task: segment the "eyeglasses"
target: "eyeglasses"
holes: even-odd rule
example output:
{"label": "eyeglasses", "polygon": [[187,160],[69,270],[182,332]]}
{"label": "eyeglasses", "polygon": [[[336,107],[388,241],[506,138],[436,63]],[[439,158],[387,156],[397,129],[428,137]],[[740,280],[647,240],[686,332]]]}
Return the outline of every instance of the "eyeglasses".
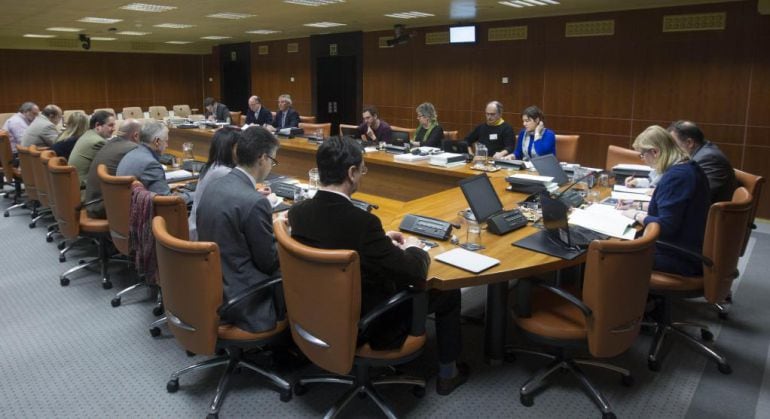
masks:
{"label": "eyeglasses", "polygon": [[269,155],[265,154],[266,157],[271,160],[271,166],[274,167],[278,166],[279,164],[279,163],[276,159]]}
{"label": "eyeglasses", "polygon": [[493,117],[498,115],[498,113],[494,112],[496,113],[485,113],[486,116]]}

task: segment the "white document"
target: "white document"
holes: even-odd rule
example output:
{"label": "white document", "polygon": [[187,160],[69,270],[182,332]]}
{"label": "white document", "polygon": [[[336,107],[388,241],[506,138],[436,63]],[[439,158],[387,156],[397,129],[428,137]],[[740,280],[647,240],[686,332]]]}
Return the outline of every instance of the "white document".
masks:
{"label": "white document", "polygon": [[426,160],[430,159],[430,155],[422,155],[418,154],[416,155],[409,153],[404,154],[400,154],[394,155],[394,161],[403,162],[413,162]]}
{"label": "white document", "polygon": [[193,175],[190,171],[179,169],[180,170],[166,171],[165,176],[166,180],[172,182],[179,179],[188,179],[193,177]]}
{"label": "white document", "polygon": [[459,247],[440,254],[435,257],[436,260],[462,269],[474,273],[479,273],[487,269],[500,263],[498,259],[493,258],[474,252],[463,249]]}
{"label": "white document", "polygon": [[613,191],[618,192],[626,193],[641,194],[649,194],[654,188],[627,187],[622,185],[614,185]]}
{"label": "white document", "polygon": [[378,150],[379,149],[375,146],[368,146],[364,148],[365,152],[370,153],[377,152]]}
{"label": "white document", "polygon": [[632,226],[634,221],[622,215],[622,213],[607,205],[592,205],[584,210],[578,209],[573,209],[569,217],[569,224],[576,225],[613,237],[630,240],[634,238],[635,234],[635,230]]}
{"label": "white document", "polygon": [[613,169],[644,171],[650,171],[653,169],[649,166],[640,164],[618,164],[613,167]]}
{"label": "white document", "polygon": [[534,183],[538,183],[545,184],[549,183],[553,181],[553,177],[547,176],[543,176],[524,174],[514,174],[509,177],[526,181]]}
{"label": "white document", "polygon": [[287,136],[291,134],[291,128],[283,128],[278,130],[278,134],[282,135]]}
{"label": "white document", "polygon": [[649,202],[651,201],[651,196],[643,194],[612,191],[611,197],[620,200],[636,201]]}

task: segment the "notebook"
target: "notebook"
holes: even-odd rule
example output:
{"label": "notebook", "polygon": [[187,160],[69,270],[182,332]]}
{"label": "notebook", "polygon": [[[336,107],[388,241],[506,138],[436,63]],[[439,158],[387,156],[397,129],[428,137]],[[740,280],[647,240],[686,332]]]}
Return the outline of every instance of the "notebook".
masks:
{"label": "notebook", "polygon": [[436,260],[459,268],[477,274],[499,264],[501,262],[497,259],[493,258],[477,253],[460,248],[456,248],[440,254],[435,257]]}

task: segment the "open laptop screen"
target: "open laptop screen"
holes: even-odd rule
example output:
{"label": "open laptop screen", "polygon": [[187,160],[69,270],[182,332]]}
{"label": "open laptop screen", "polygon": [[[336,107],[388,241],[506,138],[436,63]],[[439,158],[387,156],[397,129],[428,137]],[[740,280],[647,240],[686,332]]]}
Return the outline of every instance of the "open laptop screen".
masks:
{"label": "open laptop screen", "polygon": [[477,221],[482,222],[486,221],[489,217],[503,210],[502,204],[487,175],[483,172],[482,174],[461,180],[459,184],[464,195]]}
{"label": "open laptop screen", "polygon": [[550,155],[541,156],[531,159],[531,162],[540,175],[552,177],[554,182],[561,186],[569,182],[569,179],[556,158],[554,154],[548,154]]}
{"label": "open laptop screen", "polygon": [[544,192],[540,194],[540,201],[542,212],[542,220],[545,228],[549,235],[567,245],[570,245],[568,221],[568,207],[558,199],[551,198],[550,193]]}

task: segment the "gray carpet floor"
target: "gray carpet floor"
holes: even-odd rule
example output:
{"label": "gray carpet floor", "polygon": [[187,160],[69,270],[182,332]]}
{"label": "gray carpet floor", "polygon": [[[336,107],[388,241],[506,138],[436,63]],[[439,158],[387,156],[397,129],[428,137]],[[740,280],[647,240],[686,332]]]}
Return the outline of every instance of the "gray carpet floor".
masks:
{"label": "gray carpet floor", "polygon": [[[72,252],[65,263],[58,263],[56,244],[44,242],[44,228],[29,229],[29,217],[18,212],[0,222],[0,416],[9,418],[130,417],[176,418],[204,417],[222,369],[216,368],[183,376],[177,394],[166,393],[165,386],[170,373],[205,357],[188,357],[166,330],[160,338],[149,337],[148,324],[155,319],[151,312],[153,303],[143,292],[126,297],[119,308],[109,306],[115,291],[132,283],[133,273],[119,268],[113,271],[114,290],[102,290],[97,273],[87,272],[74,279],[69,287],[61,287],[57,276],[90,251]],[[741,261],[741,279],[734,285],[735,299],[729,320],[720,321],[712,309],[697,299],[678,305],[676,317],[704,321],[713,327],[716,350],[726,355],[734,370],[733,375],[720,375],[715,366],[680,342],[671,346],[661,372],[655,374],[646,368],[646,355],[651,337],[643,335],[629,352],[610,361],[631,370],[636,380],[633,388],[622,387],[618,375],[590,368],[584,369],[610,402],[618,417],[699,418],[770,418],[770,324],[770,282],[766,280],[770,265],[770,235],[765,224],[753,236],[748,254]],[[599,418],[598,410],[569,375],[557,375],[548,388],[536,396],[533,408],[519,404],[518,389],[546,360],[520,355],[515,362],[491,368],[483,362],[483,327],[471,324],[463,326],[463,358],[471,365],[472,375],[468,383],[446,398],[435,394],[435,377],[430,380],[426,397],[416,400],[406,388],[383,388],[384,396],[401,416],[435,418],[456,417]],[[313,386],[307,394],[285,403],[254,373],[245,370],[236,376],[220,417],[319,417],[344,391],[336,385]],[[407,372],[434,375],[436,362],[432,340],[422,357],[404,368]],[[372,401],[355,399],[343,417],[382,417]],[[304,373],[316,371],[312,366],[278,369],[290,381]],[[463,300],[468,311],[483,300],[470,291]]]}

